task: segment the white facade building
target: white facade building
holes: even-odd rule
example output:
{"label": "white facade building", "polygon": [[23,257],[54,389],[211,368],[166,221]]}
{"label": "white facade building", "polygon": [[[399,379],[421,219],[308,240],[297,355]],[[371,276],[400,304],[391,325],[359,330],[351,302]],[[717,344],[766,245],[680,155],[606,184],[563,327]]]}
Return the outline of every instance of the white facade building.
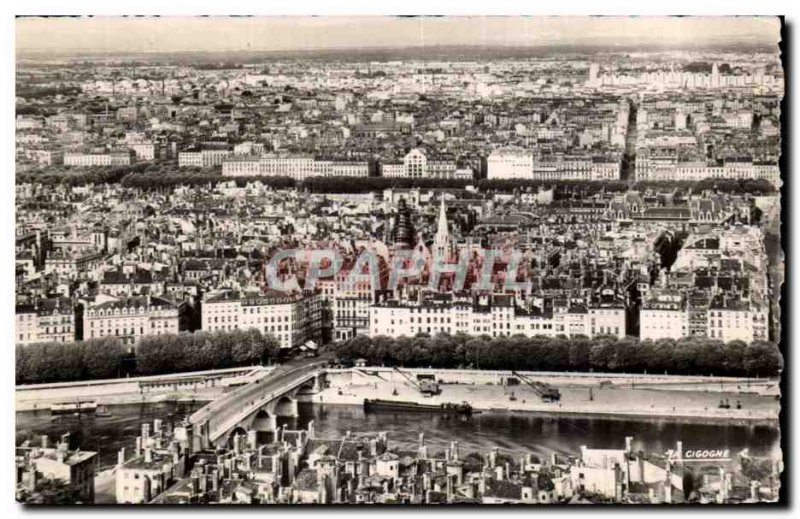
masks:
{"label": "white facade building", "polygon": [[103,338],[108,337],[120,339],[124,345],[134,346],[142,337],[152,335],[177,334],[179,330],[179,306],[174,302],[161,298],[146,296],[139,296],[118,298],[105,295],[99,295],[94,303],[87,304],[84,312],[83,323],[84,339]]}
{"label": "white facade building", "polygon": [[533,154],[524,152],[506,151],[494,151],[487,158],[487,179],[494,179],[533,178]]}
{"label": "white facade building", "polygon": [[223,331],[256,329],[267,335],[272,335],[279,341],[281,348],[299,347],[309,340],[318,341],[321,333],[321,297],[316,294],[306,295],[277,293],[243,292],[226,290],[208,297],[202,303],[202,330],[207,331]]}

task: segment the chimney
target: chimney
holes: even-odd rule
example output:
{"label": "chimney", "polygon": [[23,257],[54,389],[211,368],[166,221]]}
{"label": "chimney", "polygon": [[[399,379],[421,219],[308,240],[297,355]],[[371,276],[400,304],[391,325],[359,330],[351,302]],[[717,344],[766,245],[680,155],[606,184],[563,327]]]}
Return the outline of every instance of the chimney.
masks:
{"label": "chimney", "polygon": [[491,451],[489,457],[489,462],[490,468],[495,468],[496,464],[497,464],[498,448],[494,447]]}
{"label": "chimney", "polygon": [[136,438],[135,447],[135,457],[137,457],[141,456],[142,446],[142,440],[141,436],[137,436]]}
{"label": "chimney", "polygon": [[67,450],[69,447],[69,442],[70,434],[69,432],[62,434],[60,440],[59,449],[62,449]]}
{"label": "chimney", "polygon": [[219,472],[216,468],[212,472],[211,487],[213,492],[218,490],[219,476]]}
{"label": "chimney", "polygon": [[758,481],[754,480],[753,479],[750,483],[750,496],[752,501],[756,502],[759,500],[758,497],[758,492],[760,488],[760,485]]}
{"label": "chimney", "polygon": [[48,437],[46,434],[42,434],[44,435],[41,435],[41,445],[42,449],[47,449],[48,447]]}
{"label": "chimney", "polygon": [[423,459],[427,459],[428,457],[428,447],[426,446],[421,446],[418,451],[418,457]]}
{"label": "chimney", "polygon": [[459,445],[457,441],[453,441],[455,442],[451,442],[452,458],[456,462],[459,458]]}
{"label": "chimney", "polygon": [[633,437],[629,436],[625,436],[625,452],[629,454],[631,453],[632,443]]}
{"label": "chimney", "polygon": [[142,437],[143,442],[147,442],[148,439],[150,434],[150,424],[148,423],[143,423],[141,427],[142,433],[141,435]]}
{"label": "chimney", "polygon": [[580,447],[581,455],[581,460],[585,462],[587,448],[585,445],[581,445]]}
{"label": "chimney", "polygon": [[120,448],[118,452],[117,465],[118,467],[123,465],[125,461],[125,448],[123,447],[121,448]]}
{"label": "chimney", "polygon": [[144,459],[145,463],[150,463],[153,461],[152,454],[152,449],[149,447],[145,447],[144,450]]}
{"label": "chimney", "polygon": [[162,427],[162,423],[163,423],[161,419],[156,418],[154,421],[153,429],[153,433],[158,435],[161,431]]}
{"label": "chimney", "polygon": [[31,465],[28,472],[28,491],[34,492],[36,488],[37,482],[37,473],[35,467]]}
{"label": "chimney", "polygon": [[447,501],[450,502],[452,501],[454,493],[454,485],[453,476],[451,475],[447,475],[446,478],[446,485]]}
{"label": "chimney", "polygon": [[683,458],[683,446],[682,441],[677,441],[676,446],[676,451],[678,460],[682,460]]}
{"label": "chimney", "polygon": [[419,440],[419,446],[420,448],[424,446],[425,445],[424,432],[420,432],[418,436]]}

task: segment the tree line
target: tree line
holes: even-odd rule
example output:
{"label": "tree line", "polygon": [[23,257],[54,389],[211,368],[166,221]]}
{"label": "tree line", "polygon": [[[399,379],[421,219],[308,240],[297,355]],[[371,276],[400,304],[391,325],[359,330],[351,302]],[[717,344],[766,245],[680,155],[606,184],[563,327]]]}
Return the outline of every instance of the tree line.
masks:
{"label": "tree line", "polygon": [[261,364],[277,356],[280,348],[279,342],[272,336],[254,329],[213,332],[201,332],[143,337],[136,347],[133,359],[117,338],[107,338],[65,343],[41,343],[16,346],[16,384],[47,383],[116,378],[127,375],[154,375]]}
{"label": "tree line", "polygon": [[52,166],[19,171],[16,176],[16,183],[33,183],[49,185],[65,184],[70,186],[105,183],[119,183],[124,186],[145,189],[156,189],[181,185],[195,186],[234,181],[239,187],[256,180],[274,189],[298,189],[320,194],[335,193],[365,193],[387,189],[464,189],[468,186],[473,186],[483,191],[508,193],[534,191],[540,188],[553,188],[555,200],[571,198],[576,195],[589,196],[602,192],[624,192],[630,189],[641,191],[649,189],[662,190],[677,190],[682,192],[710,190],[730,194],[771,194],[776,192],[776,187],[766,180],[705,179],[698,181],[639,181],[632,185],[622,181],[543,180],[523,179],[478,179],[397,178],[375,177],[359,178],[357,183],[352,177],[324,177],[314,176],[299,180],[283,176],[223,176],[218,172],[200,168],[176,169],[172,164],[138,163],[130,166],[75,168],[60,166]]}
{"label": "tree line", "polygon": [[384,336],[371,337],[360,336],[332,345],[337,357],[344,363],[351,363],[361,357],[373,365],[444,368],[471,368],[495,370],[559,371],[629,373],[660,373],[693,375],[773,377],[779,375],[783,367],[783,358],[776,344],[758,340],[748,345],[742,341],[725,342],[706,338],[694,338],[651,340],[642,341],[634,337],[620,338],[605,336],[592,339],[582,336],[570,338],[565,337],[525,336],[498,337],[442,334],[432,336],[422,334],[412,337],[391,338]]}
{"label": "tree line", "polygon": [[168,373],[214,369],[259,364],[264,363],[278,355],[280,344],[273,336],[263,334],[256,329],[213,332],[200,332],[172,335],[144,337],[136,347],[136,360],[137,372],[142,375],[154,375]]}

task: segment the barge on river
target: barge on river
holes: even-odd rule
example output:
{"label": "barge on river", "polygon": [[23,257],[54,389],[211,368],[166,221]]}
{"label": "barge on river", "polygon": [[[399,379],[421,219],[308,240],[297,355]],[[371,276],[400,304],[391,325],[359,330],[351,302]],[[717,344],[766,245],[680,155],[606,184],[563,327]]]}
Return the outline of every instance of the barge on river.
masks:
{"label": "barge on river", "polygon": [[422,404],[414,402],[373,399],[364,399],[364,405],[365,411],[370,412],[390,411],[395,412],[412,412],[431,413],[452,414],[469,415],[473,414],[473,409],[469,403],[463,402],[459,404],[453,403],[431,404]]}

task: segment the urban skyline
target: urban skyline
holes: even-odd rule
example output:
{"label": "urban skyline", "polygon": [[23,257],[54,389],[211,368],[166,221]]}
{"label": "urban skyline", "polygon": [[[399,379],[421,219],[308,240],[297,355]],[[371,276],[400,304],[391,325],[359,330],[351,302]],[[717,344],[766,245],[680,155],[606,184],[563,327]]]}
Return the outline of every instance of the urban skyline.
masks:
{"label": "urban skyline", "polygon": [[781,142],[786,77],[779,48],[781,20],[767,17],[328,17],[34,18],[17,18],[15,221],[16,499],[23,504],[392,504],[396,505],[777,503],[784,494],[780,423],[784,369],[780,296],[783,283]]}

